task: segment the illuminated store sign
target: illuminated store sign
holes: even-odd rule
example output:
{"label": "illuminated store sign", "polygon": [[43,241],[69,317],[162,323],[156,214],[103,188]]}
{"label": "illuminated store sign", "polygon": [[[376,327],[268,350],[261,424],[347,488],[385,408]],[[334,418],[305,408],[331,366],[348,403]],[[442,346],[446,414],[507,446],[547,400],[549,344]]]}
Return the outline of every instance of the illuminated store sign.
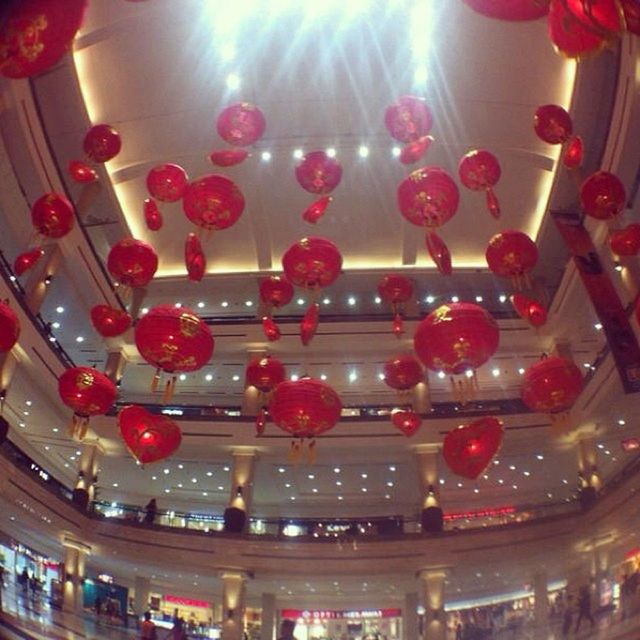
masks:
{"label": "illuminated store sign", "polygon": [[504,506],[506,507],[491,508],[471,511],[450,513],[443,515],[445,521],[454,520],[480,518],[495,517],[499,517],[512,514],[516,512],[515,507],[511,506]]}
{"label": "illuminated store sign", "polygon": [[394,618],[401,617],[401,609],[397,608],[388,608],[384,609],[348,610],[339,611],[325,610],[308,610],[286,609],[281,611],[281,618],[298,620],[302,618],[305,621],[345,619],[358,620],[384,618]]}
{"label": "illuminated store sign", "polygon": [[38,475],[43,481],[48,482],[50,478],[49,474],[43,470],[37,465],[35,463],[31,463],[30,468],[30,469]]}
{"label": "illuminated store sign", "polygon": [[207,609],[212,608],[212,604],[206,601],[202,601],[193,599],[186,598],[170,595],[164,595],[164,602],[173,604],[179,606],[199,608],[203,608]]}
{"label": "illuminated store sign", "polygon": [[628,452],[638,450],[640,447],[640,438],[632,437],[622,440],[621,444],[623,451]]}

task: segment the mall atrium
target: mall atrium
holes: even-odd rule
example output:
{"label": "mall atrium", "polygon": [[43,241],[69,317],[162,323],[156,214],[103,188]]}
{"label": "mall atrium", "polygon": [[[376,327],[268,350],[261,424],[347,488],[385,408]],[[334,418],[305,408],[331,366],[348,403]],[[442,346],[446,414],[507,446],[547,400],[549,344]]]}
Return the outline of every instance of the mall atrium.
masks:
{"label": "mall atrium", "polygon": [[640,3],[630,0],[9,0],[0,5],[0,548],[1,638],[220,638],[224,640],[293,640],[280,623],[292,619],[296,640],[558,640],[563,637],[635,640],[640,636],[640,431],[640,335],[636,300],[640,284],[640,153]]}

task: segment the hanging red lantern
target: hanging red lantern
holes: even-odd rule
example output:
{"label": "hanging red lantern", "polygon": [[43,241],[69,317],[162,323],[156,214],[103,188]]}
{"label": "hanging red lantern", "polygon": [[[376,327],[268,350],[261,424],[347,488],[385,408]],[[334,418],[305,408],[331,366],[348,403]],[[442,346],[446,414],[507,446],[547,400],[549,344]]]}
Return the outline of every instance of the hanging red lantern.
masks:
{"label": "hanging red lantern", "polygon": [[69,51],[72,42],[83,21],[89,0],[20,0],[13,2],[3,16],[3,20],[0,24],[0,71],[5,77],[17,79],[29,77],[39,74],[51,68]]}
{"label": "hanging red lantern", "polygon": [[69,162],[68,169],[68,173],[75,182],[82,184],[86,184],[94,182],[98,180],[98,175],[96,171],[85,163],[77,160],[73,160]]}
{"label": "hanging red lantern", "polygon": [[624,185],[616,175],[603,171],[599,171],[592,174],[583,182],[580,194],[581,204],[585,214],[600,220],[610,220],[624,210],[626,201],[626,191]]}
{"label": "hanging red lantern", "polygon": [[251,360],[247,366],[245,380],[247,385],[253,386],[263,393],[270,393],[279,384],[285,380],[286,374],[286,370],[284,365],[279,359],[268,355],[263,357],[257,357]]}
{"label": "hanging red lantern", "polygon": [[0,353],[5,353],[11,350],[18,340],[20,333],[20,323],[18,317],[8,304],[8,300],[0,301]]}
{"label": "hanging red lantern", "polygon": [[319,312],[320,308],[318,302],[314,302],[309,305],[301,322],[300,327],[300,333],[301,341],[304,346],[308,346],[316,334],[319,323]]}
{"label": "hanging red lantern", "polygon": [[492,316],[483,308],[475,304],[462,302],[442,305],[431,313],[418,325],[414,338],[414,348],[418,357],[427,368],[436,372],[443,372],[451,376],[466,376],[460,379],[451,378],[454,396],[458,401],[463,402],[472,396],[477,384],[475,376],[475,370],[490,359],[496,351],[499,343],[499,328]]}
{"label": "hanging red lantern", "polygon": [[226,142],[235,146],[250,146],[260,139],[264,133],[266,126],[266,121],[262,112],[257,106],[247,102],[243,102],[234,104],[224,109],[217,118],[216,127],[218,133]]}
{"label": "hanging red lantern", "polygon": [[148,172],[146,180],[147,189],[152,197],[163,202],[175,202],[181,199],[183,196],[189,180],[186,172],[181,166],[170,163],[166,163],[153,168]]}
{"label": "hanging red lantern", "polygon": [[324,215],[329,205],[333,199],[331,196],[323,196],[308,206],[303,213],[303,220],[312,224],[316,224],[320,218]]}
{"label": "hanging red lantern", "polygon": [[209,158],[210,161],[213,165],[221,167],[227,167],[234,166],[241,163],[250,156],[249,152],[244,149],[221,149],[219,150],[214,150],[210,153]]}
{"label": "hanging red lantern", "polygon": [[151,198],[144,199],[143,211],[146,224],[148,229],[152,231],[157,231],[161,229],[163,225],[163,218],[156,202]]}
{"label": "hanging red lantern", "polygon": [[235,224],[240,217],[245,207],[244,197],[237,185],[227,177],[215,174],[211,174],[192,182],[186,187],[183,198],[183,210],[188,219],[198,226],[208,230],[222,230],[230,227]]}
{"label": "hanging red lantern", "polygon": [[199,283],[202,279],[206,270],[206,257],[202,248],[201,242],[195,233],[189,233],[185,243],[185,263],[187,270],[189,280]]}
{"label": "hanging red lantern", "polygon": [[126,238],[116,243],[111,249],[108,256],[107,265],[108,271],[119,284],[133,288],[146,286],[153,278],[158,266],[158,257],[152,246],[142,241],[131,238]]}
{"label": "hanging red lantern", "polygon": [[173,377],[166,384],[164,397],[166,403],[171,398],[175,385],[175,374],[179,372],[191,372],[203,368],[211,358],[214,348],[214,339],[208,326],[197,314],[185,307],[178,308],[171,305],[159,305],[140,318],[135,328],[135,343],[142,358],[157,369],[151,389],[156,390],[159,383],[161,370]]}
{"label": "hanging red lantern", "polygon": [[430,147],[434,139],[432,136],[423,136],[415,141],[407,144],[402,149],[399,156],[400,162],[406,165],[413,164],[422,159]]}
{"label": "hanging red lantern", "polygon": [[495,417],[483,417],[466,425],[462,425],[448,432],[444,439],[443,446],[443,457],[450,470],[455,474],[462,477],[474,480],[483,473],[499,450],[503,439],[503,423]]}
{"label": "hanging red lantern", "polygon": [[602,35],[612,35],[618,33],[624,29],[624,15],[621,9],[619,0],[565,0],[568,9],[578,20],[582,24],[586,27]]}
{"label": "hanging red lantern", "polygon": [[70,435],[82,440],[87,432],[89,417],[106,414],[116,400],[117,391],[114,383],[105,375],[94,368],[88,367],[73,367],[65,371],[58,380],[58,388],[60,397],[65,405],[71,408],[74,412],[73,422],[70,426]]}
{"label": "hanging red lantern", "polygon": [[385,383],[390,387],[398,391],[407,391],[413,389],[416,385],[424,380],[424,376],[422,368],[419,362],[412,355],[400,355],[390,359],[385,362],[383,370]]}
{"label": "hanging red lantern", "polygon": [[585,54],[601,50],[606,43],[604,34],[596,32],[591,28],[584,25],[567,7],[567,0],[551,0],[548,17],[548,27],[550,39],[557,50],[566,56],[572,58],[579,58]]}
{"label": "hanging red lantern", "polygon": [[393,332],[399,339],[404,332],[402,314],[404,305],[412,299],[414,290],[412,281],[405,276],[393,274],[390,274],[383,277],[379,283],[377,289],[380,296],[385,302],[391,305],[394,317],[393,324]]}
{"label": "hanging red lantern", "polygon": [[38,233],[49,238],[56,239],[62,238],[66,235],[73,229],[75,220],[75,211],[71,202],[64,195],[53,192],[42,196],[32,205],[31,212],[32,223]]}
{"label": "hanging red lantern", "polygon": [[547,310],[537,301],[518,293],[511,296],[510,300],[515,310],[521,318],[536,328],[544,325],[547,320]]}
{"label": "hanging red lantern", "polygon": [[271,316],[273,308],[277,309],[287,305],[292,299],[294,292],[292,284],[283,276],[274,275],[261,280],[259,290],[261,299],[264,309],[262,318],[264,335],[271,341],[277,341],[280,337],[280,331],[277,325]]}
{"label": "hanging red lantern", "polygon": [[182,439],[182,432],[176,423],[165,415],[153,415],[141,406],[132,405],[124,408],[118,413],[118,420],[120,435],[128,450],[135,459],[142,464],[150,464],[167,458],[174,454],[180,447]]}
{"label": "hanging red lantern", "polygon": [[331,157],[324,151],[312,151],[305,155],[295,169],[296,179],[302,188],[311,193],[321,195],[330,193],[337,187],[341,180],[342,174],[342,168],[339,162],[335,158]]}
{"label": "hanging red lantern", "polygon": [[620,0],[624,15],[625,24],[628,31],[636,35],[640,35],[640,4],[635,0]]}
{"label": "hanging red lantern", "polygon": [[37,247],[21,254],[15,259],[13,268],[15,275],[19,277],[35,266],[44,254],[44,249]]}
{"label": "hanging red lantern", "polygon": [[285,381],[279,384],[275,389],[269,405],[269,412],[274,423],[283,430],[291,434],[294,439],[299,440],[292,443],[291,458],[298,459],[301,453],[304,439],[312,439],[309,448],[309,457],[311,462],[314,458],[315,450],[313,439],[319,435],[333,428],[340,421],[342,406],[338,394],[326,382],[305,377],[295,381]]}
{"label": "hanging red lantern", "polygon": [[407,437],[413,436],[420,428],[422,421],[420,415],[413,411],[407,410],[394,410],[391,414],[392,424]]}
{"label": "hanging red lantern", "polygon": [[428,231],[425,237],[425,241],[427,249],[431,258],[438,270],[443,275],[452,275],[452,260],[450,252],[447,246],[440,236],[435,231]]}
{"label": "hanging red lantern", "polygon": [[584,154],[584,147],[583,142],[580,136],[574,136],[568,143],[562,156],[562,162],[567,169],[576,169],[582,165]]}
{"label": "hanging red lantern", "polygon": [[496,157],[488,151],[484,150],[472,150],[465,155],[460,162],[458,169],[460,179],[464,186],[471,190],[478,191],[484,190],[486,193],[487,209],[494,218],[500,218],[500,206],[497,197],[492,189],[498,182],[501,176],[501,167]]}
{"label": "hanging red lantern", "polygon": [[288,280],[293,284],[313,291],[330,285],[338,278],[342,269],[342,256],[334,243],[327,239],[320,237],[307,237],[291,245],[284,254],[282,258],[283,269]]}
{"label": "hanging red lantern", "polygon": [[401,96],[397,102],[386,108],[384,119],[385,126],[392,137],[397,140],[404,143],[412,143],[429,134],[433,124],[432,114],[424,100],[413,96]]}
{"label": "hanging red lantern", "polygon": [[514,230],[505,230],[495,235],[490,239],[485,256],[490,270],[499,277],[510,278],[516,288],[521,289],[522,285],[531,286],[528,274],[537,265],[538,255],[538,250],[535,242],[522,232]]}
{"label": "hanging red lantern", "polygon": [[612,252],[619,256],[636,256],[640,251],[640,224],[636,223],[632,223],[625,228],[612,231],[609,238],[609,244]]}
{"label": "hanging red lantern", "polygon": [[96,305],[91,309],[90,314],[92,324],[98,333],[104,337],[110,338],[119,336],[128,330],[132,325],[132,318],[126,311],[112,307],[108,305]]}
{"label": "hanging red lantern", "polygon": [[99,124],[91,127],[85,136],[83,144],[83,148],[88,157],[98,163],[104,163],[114,158],[120,152],[122,144],[119,133],[112,127],[106,124]]}
{"label": "hanging red lantern", "polygon": [[509,21],[526,21],[539,19],[548,13],[550,0],[462,0],[476,12],[491,18]]}
{"label": "hanging red lantern", "polygon": [[567,142],[573,134],[573,125],[571,117],[567,111],[558,105],[552,104],[546,104],[537,108],[534,117],[534,128],[535,132],[540,139],[550,144],[561,144]]}

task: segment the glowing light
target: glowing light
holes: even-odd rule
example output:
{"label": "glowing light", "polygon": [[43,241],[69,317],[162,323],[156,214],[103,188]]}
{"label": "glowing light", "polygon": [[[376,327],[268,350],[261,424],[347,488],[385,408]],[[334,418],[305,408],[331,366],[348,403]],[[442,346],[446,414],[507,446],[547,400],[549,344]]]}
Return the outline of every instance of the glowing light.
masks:
{"label": "glowing light", "polygon": [[326,149],[326,153],[328,157],[333,158],[336,156],[336,149],[332,147]]}
{"label": "glowing light", "polygon": [[227,88],[233,91],[239,89],[241,85],[241,81],[239,76],[234,73],[229,73],[226,79]]}
{"label": "glowing light", "polygon": [[261,158],[263,162],[268,162],[272,159],[272,155],[270,151],[263,151],[261,154]]}
{"label": "glowing light", "polygon": [[299,148],[298,148],[293,151],[293,158],[298,160],[303,158],[304,154],[303,150]]}
{"label": "glowing light", "polygon": [[402,150],[401,149],[399,146],[393,146],[391,152],[392,152],[392,156],[396,158],[400,156]]}
{"label": "glowing light", "polygon": [[363,158],[367,158],[368,157],[370,152],[369,147],[365,146],[366,145],[361,145],[358,150],[358,153],[359,157]]}

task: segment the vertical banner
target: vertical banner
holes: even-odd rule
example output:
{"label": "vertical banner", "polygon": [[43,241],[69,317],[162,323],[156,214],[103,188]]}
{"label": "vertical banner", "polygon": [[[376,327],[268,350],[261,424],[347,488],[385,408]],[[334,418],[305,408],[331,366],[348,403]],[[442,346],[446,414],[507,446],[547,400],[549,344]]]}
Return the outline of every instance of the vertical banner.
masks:
{"label": "vertical banner", "polygon": [[613,284],[603,268],[600,259],[589,234],[577,214],[551,213],[556,225],[572,257],[604,331],[610,349],[620,376],[625,393],[640,392],[640,348],[626,312]]}

